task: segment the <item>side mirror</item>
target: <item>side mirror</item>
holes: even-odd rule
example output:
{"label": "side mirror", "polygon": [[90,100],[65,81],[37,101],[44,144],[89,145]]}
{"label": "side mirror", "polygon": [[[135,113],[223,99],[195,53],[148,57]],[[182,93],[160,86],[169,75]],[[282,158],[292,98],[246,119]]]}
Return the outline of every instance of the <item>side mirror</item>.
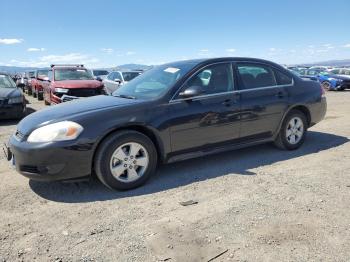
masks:
{"label": "side mirror", "polygon": [[104,80],[100,77],[99,76],[95,77],[95,80],[102,82]]}
{"label": "side mirror", "polygon": [[121,84],[121,80],[117,78],[118,79],[113,80],[116,82],[120,84]]}
{"label": "side mirror", "polygon": [[192,86],[190,87],[189,87],[182,92],[179,93],[179,97],[184,99],[194,97],[201,95],[205,93],[202,87],[198,86]]}

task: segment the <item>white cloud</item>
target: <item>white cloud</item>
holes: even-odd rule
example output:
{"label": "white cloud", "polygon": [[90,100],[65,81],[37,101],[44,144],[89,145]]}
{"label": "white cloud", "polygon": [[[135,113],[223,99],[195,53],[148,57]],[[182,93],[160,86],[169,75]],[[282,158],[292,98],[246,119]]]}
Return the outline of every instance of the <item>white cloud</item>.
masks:
{"label": "white cloud", "polygon": [[127,52],[126,53],[127,56],[135,55],[137,53],[133,51],[129,51]]}
{"label": "white cloud", "polygon": [[10,45],[14,44],[18,44],[23,42],[23,39],[11,39],[5,38],[1,39],[0,37],[0,44]]}
{"label": "white cloud", "polygon": [[206,57],[206,58],[210,57],[214,56],[213,55],[210,51],[209,49],[202,49],[196,54],[201,57]]}
{"label": "white cloud", "polygon": [[276,50],[276,48],[272,47],[270,48],[269,49],[270,52],[275,52]]}
{"label": "white cloud", "polygon": [[350,48],[350,42],[349,44],[346,44],[342,47],[349,48]]}
{"label": "white cloud", "polygon": [[44,48],[28,48],[27,51],[30,52],[40,52],[41,51],[42,52],[47,50]]}
{"label": "white cloud", "polygon": [[226,52],[231,53],[237,52],[236,51],[236,49],[232,48],[228,49],[226,49]]}
{"label": "white cloud", "polygon": [[114,52],[115,51],[111,48],[101,48],[101,51],[106,53],[110,53],[109,54]]}
{"label": "white cloud", "polygon": [[54,63],[63,64],[82,64],[93,67],[98,67],[99,65],[99,61],[98,59],[86,54],[76,53],[68,53],[70,54],[58,55],[48,55],[40,57],[37,59],[32,59],[27,61],[23,60],[24,61],[20,60],[13,59],[9,62],[12,64],[16,66],[42,67],[47,67],[51,64],[56,64]]}

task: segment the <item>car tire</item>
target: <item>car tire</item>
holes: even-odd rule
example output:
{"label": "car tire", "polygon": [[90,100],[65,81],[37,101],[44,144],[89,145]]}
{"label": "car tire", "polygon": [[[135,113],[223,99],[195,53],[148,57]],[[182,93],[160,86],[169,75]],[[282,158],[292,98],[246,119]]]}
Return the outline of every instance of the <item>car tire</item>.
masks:
{"label": "car tire", "polygon": [[306,136],[307,128],[307,120],[305,114],[298,110],[292,110],[284,119],[278,135],[273,143],[279,148],[285,150],[294,150],[299,148],[304,142]]}
{"label": "car tire", "polygon": [[40,101],[44,100],[43,99],[43,95],[41,92],[40,94],[38,90],[37,93],[37,99]]}
{"label": "car tire", "polygon": [[121,190],[129,190],[141,186],[155,173],[157,165],[157,151],[151,139],[141,133],[130,130],[126,130],[110,134],[99,146],[95,156],[94,165],[94,170],[98,178],[103,184],[112,189]]}
{"label": "car tire", "polygon": [[51,104],[45,99],[44,100],[44,104],[48,106]]}
{"label": "car tire", "polygon": [[325,90],[329,91],[333,90],[332,87],[331,83],[328,81],[323,81],[321,84],[322,88]]}

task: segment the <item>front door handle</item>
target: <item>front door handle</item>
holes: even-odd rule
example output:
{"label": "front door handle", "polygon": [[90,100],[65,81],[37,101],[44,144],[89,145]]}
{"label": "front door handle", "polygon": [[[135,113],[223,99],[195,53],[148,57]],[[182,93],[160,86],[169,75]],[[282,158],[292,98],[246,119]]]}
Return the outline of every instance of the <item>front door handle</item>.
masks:
{"label": "front door handle", "polygon": [[232,104],[232,103],[231,99],[228,99],[224,100],[224,102],[222,102],[223,105],[227,107],[231,106]]}

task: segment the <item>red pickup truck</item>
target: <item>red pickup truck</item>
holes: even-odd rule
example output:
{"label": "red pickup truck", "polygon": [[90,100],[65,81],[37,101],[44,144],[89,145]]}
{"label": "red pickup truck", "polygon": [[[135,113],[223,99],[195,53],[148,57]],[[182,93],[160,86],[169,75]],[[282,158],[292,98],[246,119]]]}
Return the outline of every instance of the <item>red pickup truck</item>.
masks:
{"label": "red pickup truck", "polygon": [[47,69],[40,69],[35,71],[34,77],[31,82],[32,88],[32,93],[33,97],[38,99],[39,100],[43,100],[43,90],[44,82],[48,80],[48,74],[49,70]]}
{"label": "red pickup truck", "polygon": [[44,101],[46,105],[58,104],[59,103],[69,101],[80,98],[106,94],[103,83],[94,79],[94,78],[88,69],[87,69],[82,65],[51,65],[51,69],[48,73],[48,79],[44,83]]}

